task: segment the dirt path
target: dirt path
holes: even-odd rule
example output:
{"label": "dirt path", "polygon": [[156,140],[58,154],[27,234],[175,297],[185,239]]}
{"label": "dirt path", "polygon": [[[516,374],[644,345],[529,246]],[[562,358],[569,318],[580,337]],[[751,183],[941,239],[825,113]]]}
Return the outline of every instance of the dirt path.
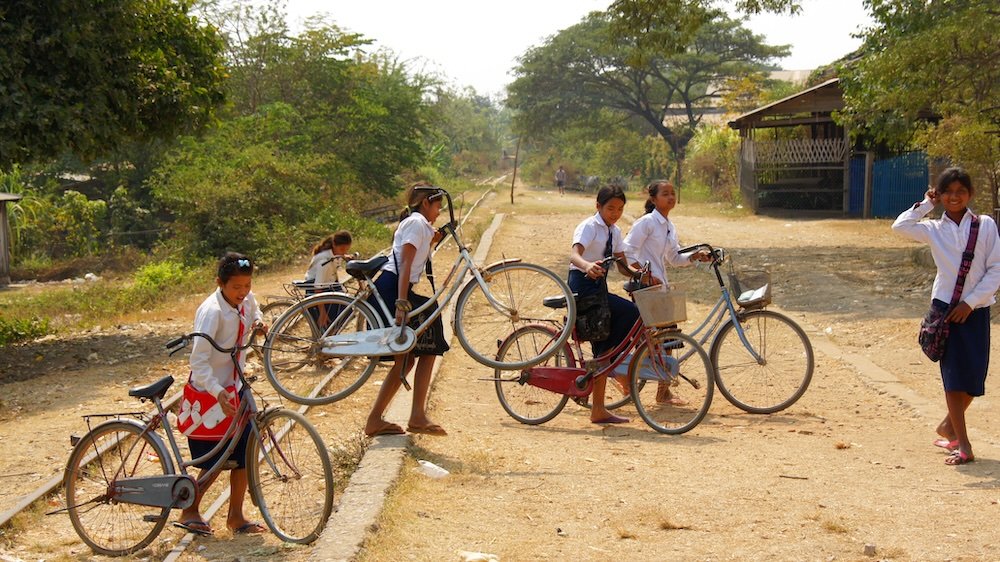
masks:
{"label": "dirt path", "polygon": [[[929,293],[930,274],[911,264],[912,244],[891,234],[888,221],[794,220],[759,217],[728,218],[708,207],[679,206],[673,218],[685,242],[708,241],[732,250],[739,264],[768,267],[774,275],[776,304],[807,327],[819,350],[813,383],[803,398],[788,411],[768,416],[748,416],[717,395],[707,419],[692,432],[675,438],[654,433],[628,408],[633,423],[604,429],[588,423],[588,412],[571,404],[554,421],[535,427],[518,424],[503,412],[483,369],[461,353],[450,353],[434,388],[435,419],[450,430],[447,438],[418,437],[412,456],[438,463],[453,474],[435,481],[407,468],[363,559],[394,560],[400,552],[415,560],[455,560],[459,551],[492,553],[504,560],[716,559],[862,560],[873,544],[875,558],[897,560],[987,560],[1000,558],[1000,534],[990,522],[1000,512],[998,486],[1000,422],[992,406],[995,383],[988,380],[987,398],[977,400],[970,413],[978,462],[957,469],[943,465],[944,453],[931,446],[934,425],[944,413],[936,367],[924,360],[914,342],[915,329]],[[561,271],[574,225],[593,209],[590,198],[529,192],[521,197],[494,244],[492,255],[518,255]],[[707,271],[691,269],[670,274],[694,290],[688,317],[706,314],[709,292],[699,295],[698,287],[711,286]],[[849,358],[860,357],[900,379],[911,401],[889,394],[890,385],[870,381]],[[549,213],[524,212],[532,207]]]}
{"label": "dirt path", "polygon": [[[451,432],[448,438],[417,437],[412,457],[431,460],[453,472],[450,477],[432,481],[407,468],[363,557],[367,560],[457,560],[459,550],[492,553],[504,560],[711,559],[862,560],[868,544],[875,545],[877,558],[896,560],[1000,560],[1000,535],[989,522],[999,513],[1000,412],[992,406],[995,382],[969,412],[978,462],[956,469],[943,466],[943,453],[930,446],[934,426],[944,411],[936,367],[922,358],[914,342],[915,328],[928,296],[932,273],[911,264],[914,245],[891,234],[888,221],[806,220],[727,216],[714,206],[683,204],[672,216],[685,242],[707,241],[728,248],[743,266],[766,266],[774,274],[776,305],[806,327],[818,350],[813,385],[797,405],[774,416],[749,416],[729,405],[718,393],[707,419],[692,432],[675,438],[656,434],[626,408],[632,424],[605,429],[589,424],[587,412],[571,404],[553,421],[538,427],[521,426],[503,413],[490,383],[476,380],[491,375],[453,343],[431,397],[434,417]],[[185,358],[164,359],[162,342],[188,327],[198,299],[178,304],[178,312],[3,351],[0,372],[0,510],[37,482],[57,472],[69,452],[68,434],[81,432],[80,413],[138,407],[126,399],[127,388],[152,381],[166,373],[184,376]],[[506,196],[493,198],[493,210],[507,215],[490,257],[519,256],[562,273],[573,227],[594,209],[591,197],[524,191],[512,208]],[[33,515],[20,518],[10,530],[0,532],[0,554],[28,560],[92,560],[65,518]],[[380,371],[355,396],[309,413],[333,451],[347,457],[359,447],[360,423],[384,374]],[[283,545],[271,536],[232,538],[224,530],[214,539],[201,539],[181,560],[304,560],[310,549]],[[706,313],[712,284],[705,269],[689,269],[670,274],[689,288],[689,317]],[[275,293],[293,271],[255,280],[256,293]],[[862,359],[899,379],[898,389],[858,369]],[[160,559],[171,546],[159,541],[141,559]],[[466,238],[471,240],[490,218],[469,225]],[[167,529],[159,539],[177,539],[181,532]],[[641,206],[633,199],[625,209],[636,214]],[[273,396],[265,381],[254,387]]]}

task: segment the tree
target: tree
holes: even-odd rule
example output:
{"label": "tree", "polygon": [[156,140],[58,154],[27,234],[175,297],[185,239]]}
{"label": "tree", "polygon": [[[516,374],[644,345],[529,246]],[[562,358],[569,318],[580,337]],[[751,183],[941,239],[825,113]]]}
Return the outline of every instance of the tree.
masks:
{"label": "tree", "polygon": [[112,0],[81,2],[77,0],[9,0],[0,5],[0,102],[0,167],[9,168],[13,163],[43,161],[68,150],[84,158],[101,155],[130,140],[168,138],[182,132],[193,131],[212,120],[216,107],[224,100],[223,87],[225,72],[221,55],[222,43],[216,32],[187,14],[187,4],[171,0]]}
{"label": "tree", "polygon": [[[685,148],[702,118],[702,109],[711,104],[723,93],[726,79],[759,70],[770,60],[787,54],[787,48],[769,46],[738,22],[722,15],[699,28],[689,48],[680,54],[660,55],[647,51],[641,64],[633,64],[636,44],[617,40],[610,35],[609,16],[594,12],[580,23],[550,38],[545,44],[531,49],[520,58],[515,80],[508,88],[508,104],[517,111],[516,127],[530,134],[538,135],[579,122],[598,110],[607,109],[635,119],[667,141],[677,162],[683,161]],[[678,165],[675,176],[679,184],[681,171]]]}
{"label": "tree", "polygon": [[[863,34],[864,42],[859,60],[841,67],[841,83],[844,90],[845,106],[840,118],[855,131],[891,146],[906,147],[916,144],[939,156],[948,155],[970,167],[993,171],[983,173],[992,183],[994,208],[997,204],[997,171],[996,148],[1000,131],[1000,51],[1000,9],[993,0],[865,0],[876,23]],[[943,118],[942,127],[936,130],[947,140],[935,139],[934,128],[915,137],[916,132],[926,127],[926,117]],[[967,150],[963,147],[944,148],[949,141],[987,143],[989,151]],[[978,162],[974,154],[980,154],[986,161]]]}
{"label": "tree", "polygon": [[[638,48],[633,54],[633,60],[642,61],[645,50],[662,55],[684,52],[694,39],[701,28],[724,14],[713,0],[615,0],[607,10],[612,18],[612,32],[614,36],[626,38],[635,43]],[[736,10],[743,14],[750,15],[766,12],[796,14],[801,10],[797,0],[738,0],[735,4]]]}

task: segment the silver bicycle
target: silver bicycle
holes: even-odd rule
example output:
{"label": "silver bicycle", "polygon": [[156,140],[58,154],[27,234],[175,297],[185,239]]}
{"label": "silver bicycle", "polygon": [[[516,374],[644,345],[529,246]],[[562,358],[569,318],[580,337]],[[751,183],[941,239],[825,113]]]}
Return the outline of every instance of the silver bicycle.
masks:
{"label": "silver bicycle", "polygon": [[[307,298],[288,309],[272,326],[264,346],[264,369],[278,393],[295,402],[306,404],[325,404],[344,398],[362,386],[381,358],[407,353],[414,348],[418,335],[427,330],[452,299],[457,297],[453,322],[454,332],[463,349],[476,361],[491,368],[520,369],[541,362],[556,352],[570,336],[575,315],[575,302],[569,288],[560,276],[541,266],[523,262],[519,259],[507,259],[482,267],[476,265],[468,248],[458,235],[451,197],[445,192],[450,221],[439,230],[457,243],[458,255],[448,275],[427,302],[410,313],[410,317],[423,319],[417,326],[386,326],[393,316],[375,288],[374,279],[389,258],[385,256],[347,263],[344,270],[360,284],[357,294],[328,293]],[[556,345],[528,356],[501,360],[497,358],[498,343],[519,327],[557,319],[562,325],[556,336]],[[556,311],[543,305],[544,297],[565,297],[569,304],[567,310]],[[318,320],[321,307],[328,311],[329,322],[324,325]],[[562,323],[565,314],[571,321]],[[318,384],[322,388],[310,393]]]}

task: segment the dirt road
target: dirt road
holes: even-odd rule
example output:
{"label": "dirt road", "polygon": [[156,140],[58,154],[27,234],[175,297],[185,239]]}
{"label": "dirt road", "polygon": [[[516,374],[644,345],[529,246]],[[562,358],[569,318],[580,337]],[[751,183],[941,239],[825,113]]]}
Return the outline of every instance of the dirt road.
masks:
{"label": "dirt road", "polygon": [[[816,349],[816,371],[809,392],[789,410],[769,416],[750,416],[731,406],[718,393],[707,418],[691,432],[675,438],[654,433],[628,408],[631,424],[603,429],[588,422],[588,412],[572,404],[555,419],[537,428],[519,424],[502,412],[491,383],[478,380],[492,375],[453,345],[435,384],[431,415],[449,430],[448,438],[417,437],[411,456],[444,466],[452,476],[434,481],[407,467],[362,558],[366,560],[458,560],[458,550],[492,553],[504,560],[706,559],[711,560],[999,560],[1000,535],[991,521],[999,514],[1000,413],[994,406],[995,381],[987,380],[987,396],[975,402],[969,416],[977,462],[960,468],[945,467],[943,451],[932,447],[933,428],[944,412],[936,366],[924,359],[914,343],[917,323],[928,299],[932,272],[912,264],[913,244],[890,233],[888,221],[794,219],[731,215],[714,206],[681,204],[671,215],[685,243],[704,241],[729,249],[741,265],[768,267],[775,283],[774,304],[806,327]],[[167,373],[184,376],[184,358],[165,361],[159,348],[168,337],[187,328],[197,302],[178,303],[176,312],[6,351],[0,361],[0,497],[4,503],[55,472],[69,453],[68,433],[80,433],[81,412],[132,408],[124,390]],[[594,210],[592,197],[523,190],[512,207],[505,196],[492,198],[493,210],[507,215],[490,257],[516,256],[562,273],[573,227]],[[92,560],[63,516],[27,515],[0,536],[0,553],[26,560]],[[310,550],[284,546],[271,537],[231,537],[224,530],[214,539],[203,539],[182,560],[303,560]],[[384,373],[378,371],[369,385],[347,400],[310,412],[332,449],[348,452],[356,445],[360,422]],[[691,268],[670,273],[689,288],[689,318],[700,318],[714,299],[709,271]],[[255,280],[260,292],[273,292],[280,277]],[[141,558],[160,558],[170,546],[159,542]],[[637,197],[626,206],[626,213],[640,213]],[[180,531],[166,530],[161,539],[176,539]]]}

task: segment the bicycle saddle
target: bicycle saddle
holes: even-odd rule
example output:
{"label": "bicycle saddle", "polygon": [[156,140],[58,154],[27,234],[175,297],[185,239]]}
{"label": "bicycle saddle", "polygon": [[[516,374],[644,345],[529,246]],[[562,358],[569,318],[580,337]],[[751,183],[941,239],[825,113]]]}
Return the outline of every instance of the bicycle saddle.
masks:
{"label": "bicycle saddle", "polygon": [[378,256],[365,260],[349,260],[345,266],[345,271],[350,275],[360,280],[367,277],[370,277],[380,270],[387,263],[389,258],[386,256]]}
{"label": "bicycle saddle", "polygon": [[148,386],[130,389],[128,393],[128,396],[149,399],[155,397],[162,399],[174,381],[172,376],[168,375]]}
{"label": "bicycle saddle", "polygon": [[[566,308],[566,300],[565,296],[562,295],[558,296],[544,297],[543,300],[543,306],[555,309]],[[579,297],[575,292],[573,295],[575,299]]]}

